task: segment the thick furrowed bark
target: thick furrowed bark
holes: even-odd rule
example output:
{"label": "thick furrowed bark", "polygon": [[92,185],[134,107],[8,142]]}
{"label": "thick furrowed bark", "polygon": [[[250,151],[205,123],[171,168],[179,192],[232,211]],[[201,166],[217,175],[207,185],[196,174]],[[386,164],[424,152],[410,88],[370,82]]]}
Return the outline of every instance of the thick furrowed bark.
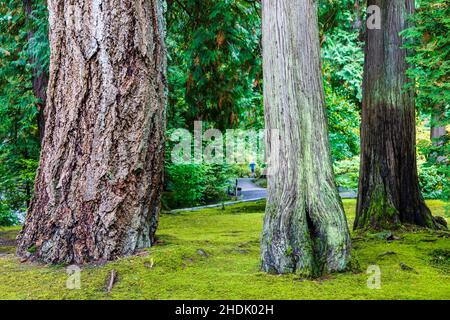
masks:
{"label": "thick furrowed bark", "polygon": [[132,254],[137,248],[151,246],[158,220],[162,182],[164,143],[164,113],[166,100],[164,26],[161,0],[134,1],[99,0],[74,2],[49,0],[51,60],[46,113],[46,129],[36,181],[35,194],[23,229],[19,236],[17,253],[21,256],[30,256],[48,262],[79,263],[110,260],[122,255]]}
{"label": "thick furrowed bark", "polygon": [[354,228],[394,228],[404,223],[434,228],[436,225],[420,193],[417,172],[415,141],[415,101],[413,91],[404,89],[409,80],[407,76],[406,50],[401,49],[405,42],[398,33],[407,27],[407,16],[414,11],[414,0],[369,0],[368,5],[377,5],[381,8],[382,18],[381,30],[373,29],[367,30],[366,53],[363,87],[364,91],[362,113],[361,136],[361,163],[357,211]]}
{"label": "thick furrowed bark", "polygon": [[[317,9],[315,1],[309,0],[268,0],[263,2],[263,33],[264,85],[266,129],[279,130],[279,135],[272,137],[268,134],[267,147],[269,154],[278,152],[279,156],[276,162],[276,171],[269,176],[267,206],[261,242],[261,255],[263,271],[279,273],[295,273],[305,276],[317,276],[323,273],[345,270],[350,258],[350,242],[348,228],[341,201],[336,188],[331,164],[320,62]],[[275,149],[278,143],[281,150]]]}

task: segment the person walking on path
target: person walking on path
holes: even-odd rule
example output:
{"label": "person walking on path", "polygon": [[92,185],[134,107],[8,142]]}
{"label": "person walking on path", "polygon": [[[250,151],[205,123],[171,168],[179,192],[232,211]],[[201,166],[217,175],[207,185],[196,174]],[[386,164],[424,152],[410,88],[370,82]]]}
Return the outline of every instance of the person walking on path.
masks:
{"label": "person walking on path", "polygon": [[251,176],[253,179],[255,176],[255,170],[256,164],[254,160],[252,159],[250,162],[250,164]]}

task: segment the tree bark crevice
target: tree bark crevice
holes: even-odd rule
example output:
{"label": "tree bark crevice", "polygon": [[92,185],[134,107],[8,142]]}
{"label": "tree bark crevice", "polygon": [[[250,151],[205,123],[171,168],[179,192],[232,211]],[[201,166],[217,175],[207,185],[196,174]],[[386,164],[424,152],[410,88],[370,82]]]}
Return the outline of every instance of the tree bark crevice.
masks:
{"label": "tree bark crevice", "polygon": [[278,130],[278,134],[268,134],[266,140],[269,159],[276,155],[276,161],[269,160],[269,171],[274,171],[268,175],[268,197],[261,243],[261,253],[262,269],[267,272],[278,273],[294,273],[306,277],[316,277],[322,274],[345,270],[350,260],[350,237],[343,207],[336,188],[331,162],[320,60],[320,51],[316,1],[308,0],[268,0],[263,2],[263,39],[264,97],[266,130]]}
{"label": "tree bark crevice", "polygon": [[403,224],[413,224],[425,227],[436,228],[437,226],[429,210],[426,206],[419,189],[415,143],[415,103],[414,90],[404,88],[411,81],[406,74],[408,66],[406,60],[407,51],[401,47],[406,43],[399,33],[408,27],[408,16],[414,12],[414,0],[369,0],[367,4],[381,7],[381,29],[368,29],[366,34],[361,133],[361,159],[356,218],[354,224],[355,229],[373,228],[378,229],[387,229],[396,228]]}
{"label": "tree bark crevice", "polygon": [[[166,94],[165,75],[166,60],[163,40],[165,31],[161,1],[121,1],[115,0],[71,3],[49,0],[49,10],[51,57],[48,105],[46,109],[46,129],[35,187],[35,194],[19,239],[17,253],[51,263],[83,263],[111,260],[123,255],[131,254],[138,248],[149,246],[154,242],[154,234],[157,226],[162,188],[164,148],[164,130]],[[159,22],[155,26],[155,13]]]}

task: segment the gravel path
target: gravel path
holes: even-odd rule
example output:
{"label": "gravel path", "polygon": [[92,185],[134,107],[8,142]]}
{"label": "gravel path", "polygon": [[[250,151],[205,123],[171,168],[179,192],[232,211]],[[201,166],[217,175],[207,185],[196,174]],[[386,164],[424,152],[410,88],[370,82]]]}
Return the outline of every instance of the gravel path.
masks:
{"label": "gravel path", "polygon": [[238,181],[238,188],[241,188],[238,198],[242,200],[247,200],[265,198],[267,197],[267,189],[263,188],[260,187],[253,183],[253,179],[249,178],[239,178]]}
{"label": "gravel path", "polygon": [[[247,200],[265,198],[267,197],[267,189],[260,187],[253,183],[253,179],[249,178],[238,178],[238,186],[241,190],[238,198],[242,200]],[[356,191],[342,190],[340,193],[341,198],[356,198],[357,196]]]}

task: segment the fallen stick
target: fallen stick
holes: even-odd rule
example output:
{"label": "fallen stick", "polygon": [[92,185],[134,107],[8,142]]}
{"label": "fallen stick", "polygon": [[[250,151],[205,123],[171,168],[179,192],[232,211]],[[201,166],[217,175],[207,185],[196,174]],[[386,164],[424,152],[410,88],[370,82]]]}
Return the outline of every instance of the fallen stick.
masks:
{"label": "fallen stick", "polygon": [[106,285],[106,289],[107,293],[110,293],[114,285],[117,281],[117,273],[115,269],[112,269],[107,279]]}

